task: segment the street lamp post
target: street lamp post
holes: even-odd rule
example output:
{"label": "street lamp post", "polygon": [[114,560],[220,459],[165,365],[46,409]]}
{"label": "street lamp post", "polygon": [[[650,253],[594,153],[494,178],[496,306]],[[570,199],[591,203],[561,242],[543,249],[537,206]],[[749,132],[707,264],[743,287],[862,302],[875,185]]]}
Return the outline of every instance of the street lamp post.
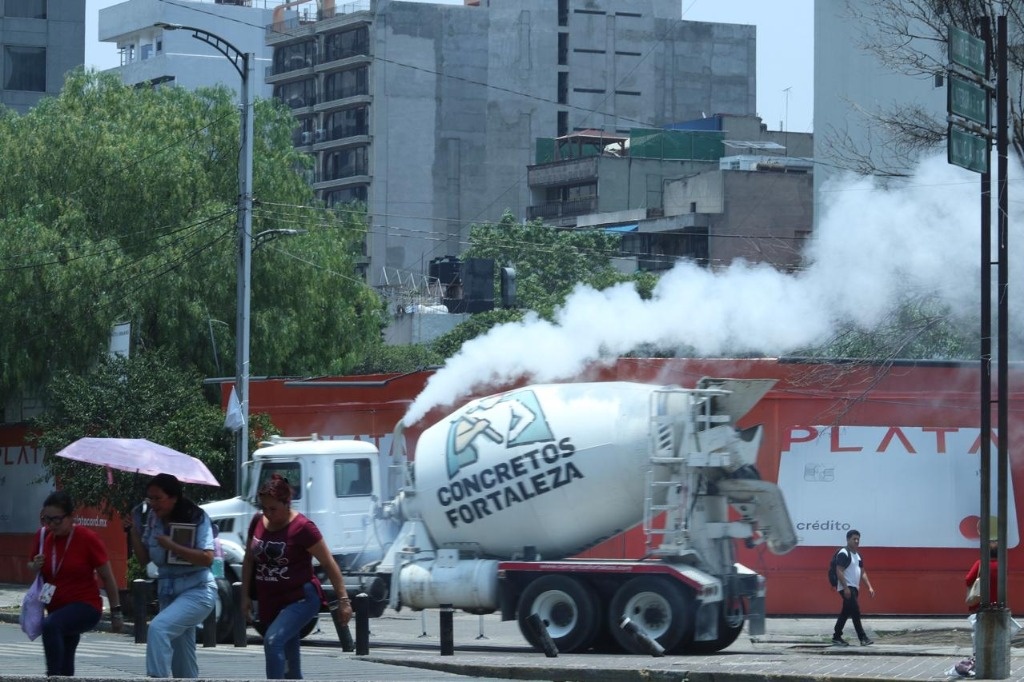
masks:
{"label": "street lamp post", "polygon": [[156,23],[156,27],[166,30],[187,30],[192,32],[192,37],[207,43],[227,57],[241,76],[241,143],[238,174],[239,180],[237,244],[237,256],[236,377],[235,392],[241,416],[241,426],[236,435],[236,492],[241,496],[244,464],[248,461],[249,376],[251,278],[252,230],[253,134],[254,130],[252,77],[256,55],[241,51],[225,39],[204,29],[176,24]]}

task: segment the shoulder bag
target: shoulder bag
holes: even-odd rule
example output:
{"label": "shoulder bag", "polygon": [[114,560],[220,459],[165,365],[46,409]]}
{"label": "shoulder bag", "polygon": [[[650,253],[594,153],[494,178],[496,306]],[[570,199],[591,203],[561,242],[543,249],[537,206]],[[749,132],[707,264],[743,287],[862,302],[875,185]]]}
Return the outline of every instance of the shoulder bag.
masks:
{"label": "shoulder bag", "polygon": [[[43,584],[41,572],[37,572],[35,579],[24,596],[19,616],[19,620],[22,631],[27,635],[30,640],[34,640],[41,635],[45,604],[40,600]],[[38,554],[42,554],[45,529],[40,529]]]}
{"label": "shoulder bag", "polygon": [[980,577],[978,577],[967,591],[965,602],[968,607],[973,607],[979,605],[981,601],[980,586]]}

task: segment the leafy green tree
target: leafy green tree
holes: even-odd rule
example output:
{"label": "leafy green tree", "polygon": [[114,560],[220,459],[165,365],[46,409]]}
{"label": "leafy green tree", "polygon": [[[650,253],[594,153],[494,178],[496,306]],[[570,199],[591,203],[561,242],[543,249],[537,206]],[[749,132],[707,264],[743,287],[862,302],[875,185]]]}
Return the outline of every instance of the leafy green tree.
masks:
{"label": "leafy green tree", "polygon": [[533,310],[543,317],[550,317],[555,309],[579,283],[602,289],[628,279],[613,268],[611,258],[618,253],[620,237],[597,230],[563,230],[544,225],[540,220],[520,224],[511,213],[506,212],[498,223],[475,225],[470,230],[470,245],[462,258],[494,258],[496,268],[511,266],[515,267],[518,303],[520,307]]}
{"label": "leafy green tree", "polygon": [[[38,393],[56,372],[84,373],[106,350],[112,323],[130,321],[134,350],[162,349],[183,367],[195,367],[204,376],[234,374],[239,117],[230,92],[223,88],[192,92],[177,88],[135,89],[108,74],[78,72],[70,75],[60,96],[45,100],[26,115],[0,114],[0,286],[3,304],[19,314],[0,329],[0,397]],[[252,295],[251,375],[312,374],[348,371],[379,338],[384,311],[378,296],[356,275],[355,264],[367,229],[364,211],[333,211],[318,205],[305,176],[311,160],[291,146],[295,122],[291,112],[277,101],[259,101],[255,113]],[[295,234],[285,239],[266,238],[287,233]]]}
{"label": "leafy green tree", "polygon": [[105,358],[86,374],[60,370],[48,385],[46,400],[49,409],[32,423],[34,445],[45,449],[44,466],[47,478],[56,482],[78,502],[108,511],[125,512],[140,501],[144,493],[142,487],[149,476],[113,470],[109,472],[103,467],[64,459],[54,454],[81,437],[144,438],[191,455],[203,461],[222,484],[220,488],[188,485],[188,495],[199,502],[234,495],[235,469],[230,434],[223,428],[224,414],[204,396],[201,377],[193,371],[181,369],[168,352],[139,353],[130,359],[121,357]]}

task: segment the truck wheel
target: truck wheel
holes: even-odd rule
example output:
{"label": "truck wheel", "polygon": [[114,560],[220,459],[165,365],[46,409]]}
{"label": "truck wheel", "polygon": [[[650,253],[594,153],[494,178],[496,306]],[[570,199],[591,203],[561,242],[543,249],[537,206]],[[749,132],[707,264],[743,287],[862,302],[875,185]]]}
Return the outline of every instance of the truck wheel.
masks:
{"label": "truck wheel", "polygon": [[746,609],[742,599],[737,599],[732,608],[727,608],[727,601],[722,602],[718,625],[718,638],[708,641],[702,641],[684,640],[680,647],[682,653],[704,655],[711,654],[725,649],[737,640],[742,631],[745,618]]}
{"label": "truck wheel", "polygon": [[536,613],[544,624],[549,635],[560,652],[585,652],[592,644],[598,632],[602,620],[600,603],[594,590],[588,585],[574,578],[557,575],[548,575],[539,578],[528,585],[520,597],[517,610],[520,630],[528,642],[537,650],[544,650],[531,631],[525,619]]}
{"label": "truck wheel", "polygon": [[618,644],[631,653],[645,654],[649,652],[620,626],[622,618],[627,617],[645,634],[656,641],[667,651],[672,651],[680,642],[692,637],[694,622],[694,612],[691,594],[673,580],[655,576],[640,576],[629,581],[620,587],[613,596],[609,612],[609,628]]}
{"label": "truck wheel", "polygon": [[[233,600],[232,585],[228,579],[216,579],[217,597],[215,604],[216,622],[216,643],[221,644],[233,642],[233,620],[236,609]],[[203,623],[196,628],[197,642],[203,642]]]}

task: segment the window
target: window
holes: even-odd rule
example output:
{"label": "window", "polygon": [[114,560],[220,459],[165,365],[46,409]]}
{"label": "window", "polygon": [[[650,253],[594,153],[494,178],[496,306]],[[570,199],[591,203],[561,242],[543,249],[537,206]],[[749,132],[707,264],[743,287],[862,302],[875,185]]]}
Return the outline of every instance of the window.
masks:
{"label": "window", "polygon": [[326,128],[326,138],[330,140],[339,140],[347,137],[363,135],[368,135],[368,106],[362,106],[346,109],[333,113],[327,117]]}
{"label": "window", "polygon": [[362,175],[368,175],[368,156],[366,147],[356,147],[332,152],[326,156],[324,164],[324,180],[332,180]]}
{"label": "window", "polygon": [[324,61],[326,62],[349,58],[350,57],[367,55],[369,50],[368,30],[366,26],[329,35],[325,38],[325,52]]}
{"label": "window", "polygon": [[557,136],[561,137],[568,134],[568,111],[557,111]]}
{"label": "window", "polygon": [[275,86],[274,91],[274,96],[282,101],[292,109],[311,106],[315,103],[313,80],[311,78],[299,81]]}
{"label": "window", "polygon": [[324,193],[323,198],[327,206],[331,207],[358,202],[366,203],[368,194],[368,189],[366,185],[358,185],[341,189],[331,190]]}
{"label": "window", "polygon": [[293,502],[302,498],[301,469],[299,463],[270,463],[262,467],[260,471],[259,485],[257,489],[269,480],[273,474],[279,474],[287,481],[292,489],[292,498]]}
{"label": "window", "polygon": [[3,79],[4,89],[37,92],[46,92],[46,51],[44,47],[19,46],[7,45],[4,49],[4,68]]}
{"label": "window", "polygon": [[567,65],[568,45],[568,39],[569,37],[567,33],[558,33],[558,48],[557,63],[560,65]]}
{"label": "window", "polygon": [[335,492],[336,497],[370,496],[373,492],[372,481],[371,464],[369,458],[359,460],[336,460],[334,468]]}
{"label": "window", "polygon": [[273,59],[273,73],[278,74],[313,66],[314,45],[311,41],[275,48]]}
{"label": "window", "polygon": [[567,104],[568,80],[568,72],[559,72],[557,75],[557,100],[559,104]]}
{"label": "window", "polygon": [[324,80],[324,101],[330,101],[368,94],[368,69],[364,66],[357,68],[328,74]]}
{"label": "window", "polygon": [[140,59],[145,60],[149,59],[153,56],[154,52],[154,46],[151,44],[142,44],[140,50]]}
{"label": "window", "polygon": [[46,6],[46,0],[6,0],[4,3],[4,16],[9,17],[43,19],[47,19]]}
{"label": "window", "polygon": [[558,0],[557,13],[559,26],[567,26],[569,13],[568,4],[568,0]]}

